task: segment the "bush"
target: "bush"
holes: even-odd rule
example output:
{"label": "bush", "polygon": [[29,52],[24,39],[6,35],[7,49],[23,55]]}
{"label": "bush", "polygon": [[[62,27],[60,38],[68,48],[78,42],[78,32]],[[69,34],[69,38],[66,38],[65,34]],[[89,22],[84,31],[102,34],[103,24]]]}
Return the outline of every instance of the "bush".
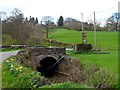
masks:
{"label": "bush", "polygon": [[76,52],[79,53],[85,52],[92,51],[93,46],[90,44],[76,44]]}
{"label": "bush", "polygon": [[2,45],[11,45],[16,44],[16,40],[11,37],[11,36],[7,34],[3,34],[2,37]]}
{"label": "bush", "polygon": [[106,70],[99,67],[97,66],[99,65],[90,65],[85,67],[84,67],[83,71],[85,76],[85,80],[84,84],[89,85],[87,86],[91,86],[97,88],[116,88],[119,86],[115,83],[117,79],[117,77],[114,77],[112,73],[106,71]]}
{"label": "bush", "polygon": [[38,31],[37,29],[35,30],[31,33],[30,37],[26,42],[27,45],[32,46],[37,46],[41,45],[44,39],[44,34],[40,31]]}
{"label": "bush", "polygon": [[2,82],[3,80],[2,85],[2,87],[5,88],[36,88],[44,85],[49,84],[45,78],[41,76],[39,72],[33,71],[28,68],[26,68],[22,66],[16,62],[16,58],[12,56],[12,57],[7,58],[3,63],[2,70]]}
{"label": "bush", "polygon": [[35,40],[35,38],[29,38],[26,43],[27,45],[31,46],[35,46],[36,45]]}

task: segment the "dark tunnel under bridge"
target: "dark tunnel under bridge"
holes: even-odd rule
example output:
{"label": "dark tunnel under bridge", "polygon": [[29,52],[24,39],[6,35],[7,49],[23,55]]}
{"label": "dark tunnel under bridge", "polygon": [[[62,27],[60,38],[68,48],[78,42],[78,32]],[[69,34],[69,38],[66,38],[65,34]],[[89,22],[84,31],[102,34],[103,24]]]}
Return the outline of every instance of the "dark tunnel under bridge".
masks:
{"label": "dark tunnel under bridge", "polygon": [[54,76],[56,70],[58,70],[58,66],[59,66],[56,59],[52,57],[46,57],[42,59],[39,64],[41,65],[39,66],[35,69],[39,72],[41,72],[41,75],[48,76]]}

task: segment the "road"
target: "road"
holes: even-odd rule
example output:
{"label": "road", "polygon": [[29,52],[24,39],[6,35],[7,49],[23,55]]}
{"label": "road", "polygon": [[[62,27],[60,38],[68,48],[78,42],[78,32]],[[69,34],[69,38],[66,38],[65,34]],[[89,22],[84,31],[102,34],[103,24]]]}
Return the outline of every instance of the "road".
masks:
{"label": "road", "polygon": [[12,55],[16,55],[18,51],[12,51],[10,52],[0,52],[0,65],[1,65],[3,60],[8,57]]}

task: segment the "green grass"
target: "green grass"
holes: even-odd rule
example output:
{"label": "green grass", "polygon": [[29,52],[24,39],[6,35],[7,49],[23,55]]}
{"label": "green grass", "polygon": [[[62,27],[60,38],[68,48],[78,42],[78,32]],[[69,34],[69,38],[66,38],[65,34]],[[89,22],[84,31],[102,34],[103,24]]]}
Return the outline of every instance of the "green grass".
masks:
{"label": "green grass", "polygon": [[[58,41],[59,42],[69,43],[74,44],[81,43],[81,32],[76,31],[72,30],[62,29],[56,29],[56,31],[49,34],[49,38],[50,37],[54,40]],[[102,49],[109,50],[117,50],[118,48],[118,32],[99,32],[101,31],[97,32],[96,37],[97,35],[97,45],[99,49],[101,47]],[[87,39],[87,43],[92,44],[94,44],[94,39],[93,35],[94,37],[94,32],[92,31],[86,31]]]}
{"label": "green grass", "polygon": [[84,54],[74,54],[74,52],[68,51],[67,55],[68,54],[70,56],[78,58],[80,62],[80,64],[84,65],[84,69],[85,67],[89,67],[93,65],[97,65],[98,66],[102,69],[111,74],[114,79],[115,77],[115,81],[111,80],[113,81],[111,81],[112,85],[117,85],[118,83],[118,52],[116,51],[105,51],[111,53],[109,54],[92,54],[94,53],[90,54],[91,53],[87,54],[88,53]]}
{"label": "green grass", "polygon": [[118,74],[118,52],[116,51],[109,51],[110,54],[74,54],[73,52],[69,52],[68,55],[70,55],[70,56],[78,58],[80,61],[82,63],[86,65],[96,64],[101,67],[107,70],[117,76]]}
{"label": "green grass", "polygon": [[[80,54],[76,54],[72,51],[67,51],[67,54],[70,56],[78,58],[82,64],[85,64],[83,65],[87,66],[95,64],[97,65],[114,75],[115,78],[118,78],[118,32],[99,32],[101,31],[97,32],[97,48],[101,48],[102,51],[100,52],[107,52],[111,54],[102,54],[88,53]],[[59,42],[69,43],[74,44],[81,43],[81,32],[76,31],[72,30],[62,29],[55,29],[57,30],[53,33],[50,33],[49,36],[50,37],[54,40],[58,41]],[[87,43],[94,45],[92,44],[94,44],[94,40],[93,35],[94,37],[94,32],[92,31],[88,31],[86,32],[87,38]],[[118,83],[117,81],[114,83]]]}
{"label": "green grass", "polygon": [[12,48],[2,48],[2,51],[0,48],[0,52],[7,52],[19,50],[23,50],[19,48],[10,49]]}

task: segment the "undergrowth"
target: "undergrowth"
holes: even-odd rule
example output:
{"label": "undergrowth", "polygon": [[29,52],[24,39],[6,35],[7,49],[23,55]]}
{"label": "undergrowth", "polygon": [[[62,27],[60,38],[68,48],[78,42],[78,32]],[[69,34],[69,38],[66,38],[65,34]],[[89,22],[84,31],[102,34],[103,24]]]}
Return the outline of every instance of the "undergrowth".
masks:
{"label": "undergrowth", "polygon": [[31,69],[22,66],[16,62],[16,58],[14,57],[10,57],[8,58],[3,62],[2,67],[2,88],[29,88],[33,89],[38,87],[41,86],[48,84],[49,84],[45,78],[41,76],[39,72],[30,70]]}
{"label": "undergrowth", "polygon": [[73,83],[66,81],[68,82],[54,84],[50,85],[46,85],[39,88],[91,88],[89,86],[82,84],[77,84]]}
{"label": "undergrowth", "polygon": [[101,69],[98,65],[94,64],[92,65],[85,65],[82,70],[84,74],[85,81],[83,83],[89,86],[96,88],[118,88],[119,86],[117,82],[118,81],[118,77],[116,77],[111,73],[102,68]]}

